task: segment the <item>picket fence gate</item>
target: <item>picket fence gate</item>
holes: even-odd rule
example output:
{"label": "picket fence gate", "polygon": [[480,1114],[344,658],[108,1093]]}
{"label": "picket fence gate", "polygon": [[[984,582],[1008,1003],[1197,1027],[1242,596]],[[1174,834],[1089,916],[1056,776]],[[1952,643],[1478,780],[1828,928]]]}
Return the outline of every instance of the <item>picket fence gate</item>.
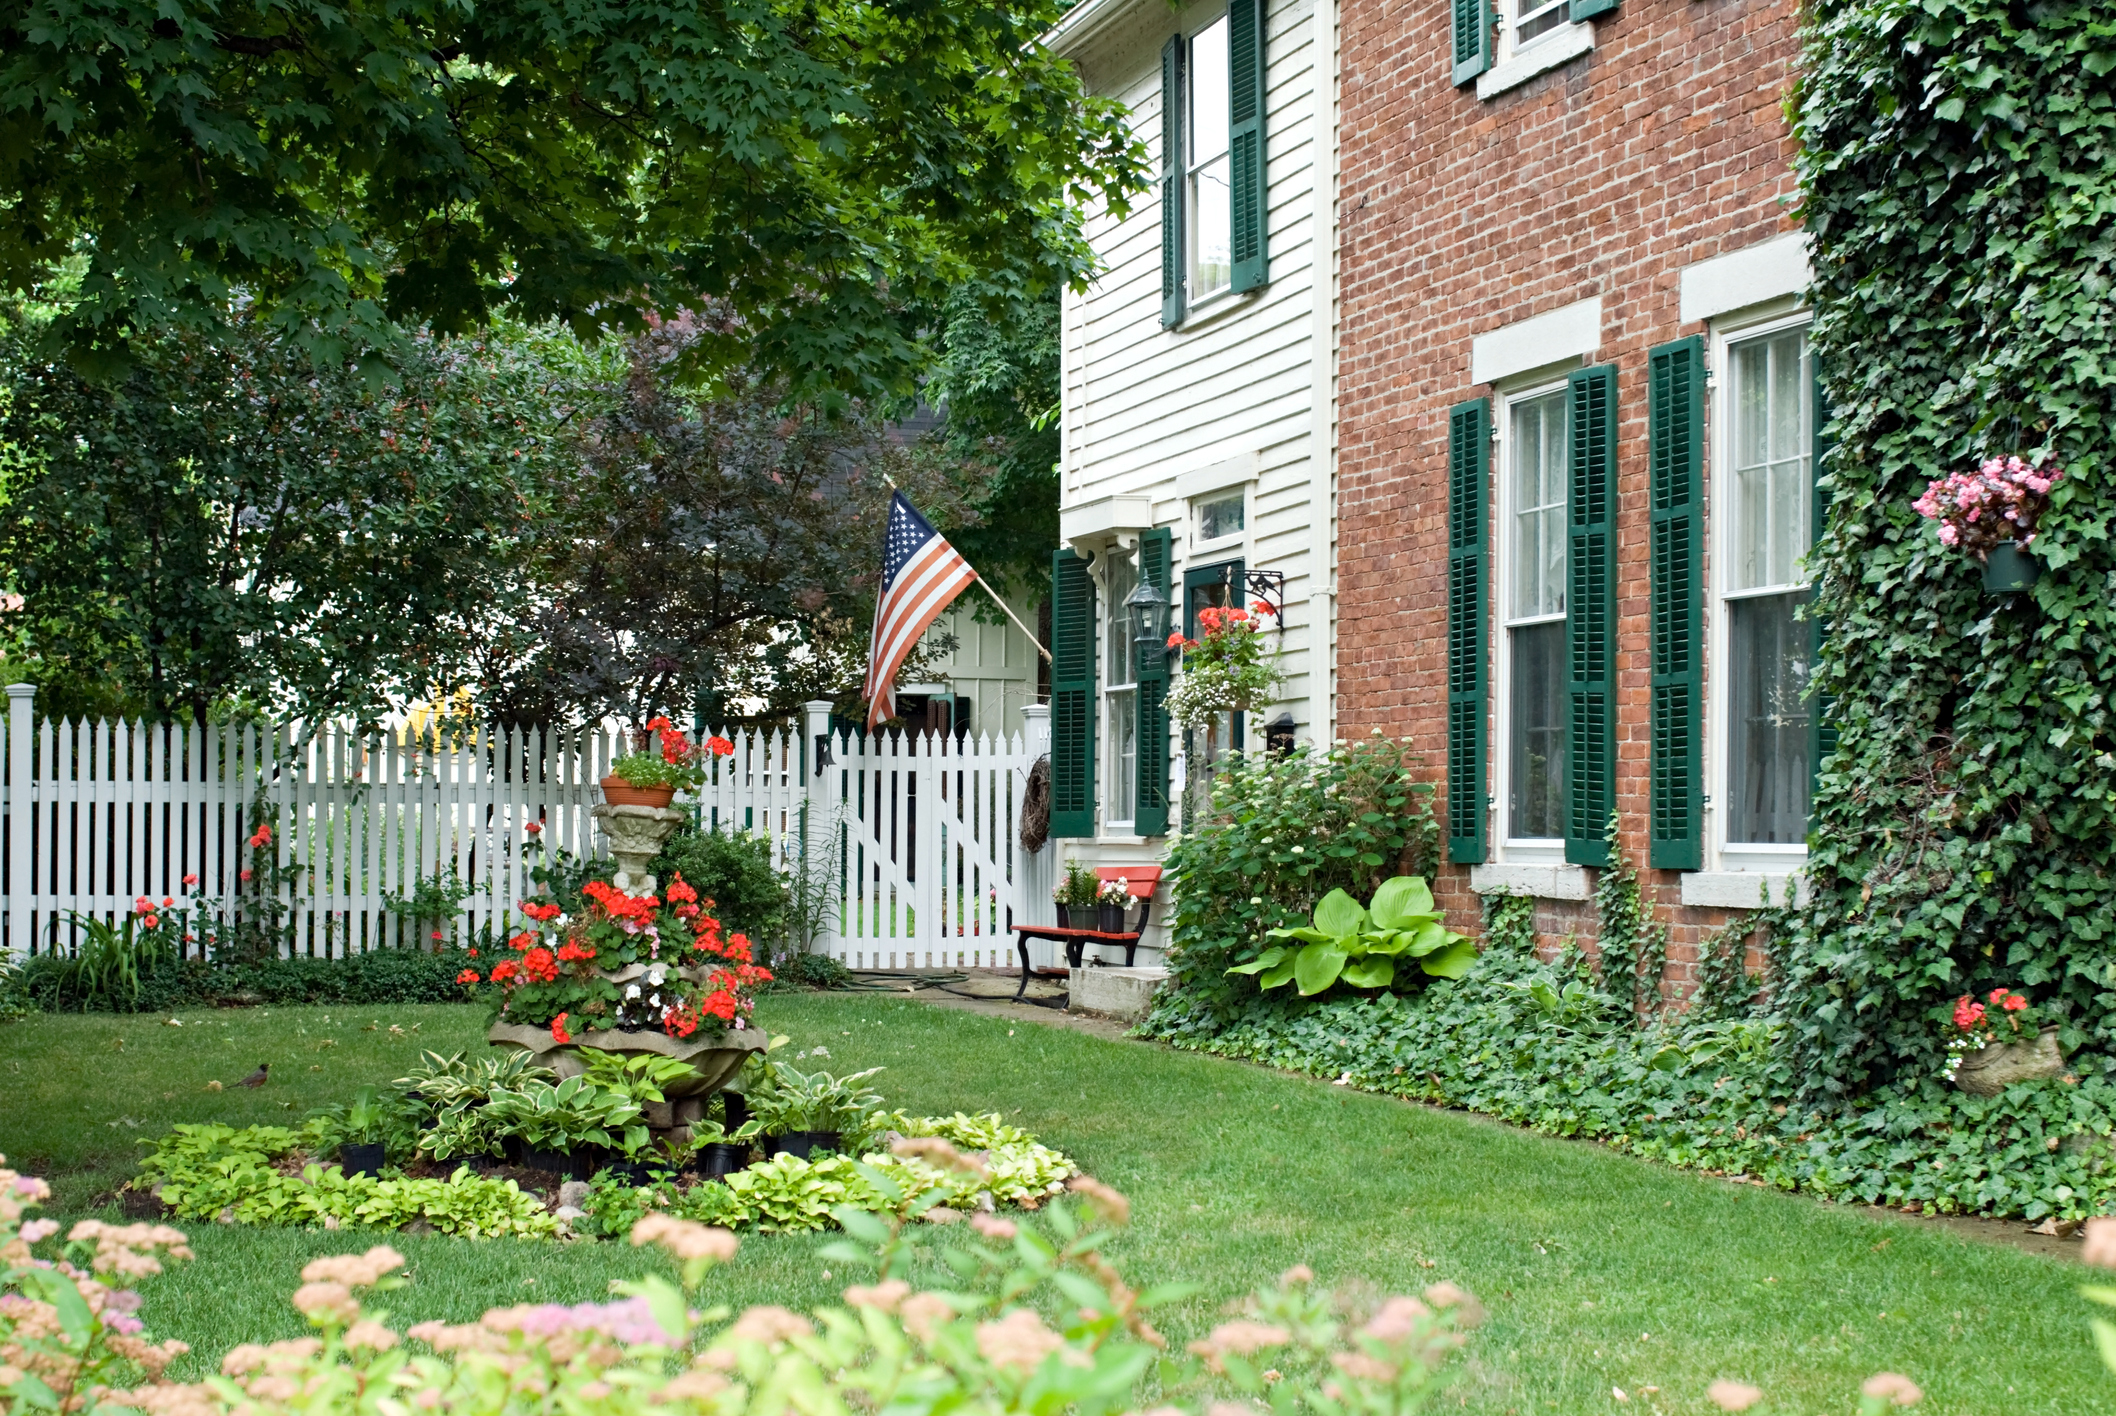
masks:
{"label": "picket fence gate", "polygon": [[[30,686],[9,685],[0,813],[0,914],[8,953],[69,952],[79,944],[81,918],[116,921],[143,899],[181,901],[228,927],[247,919],[270,925],[283,955],[329,957],[490,937],[519,923],[515,905],[539,891],[530,874],[541,852],[604,853],[591,815],[601,778],[625,746],[621,733],[599,729],[471,728],[458,733],[358,732],[344,725],[212,726],[37,720]],[[1025,710],[1025,735],[1007,739],[832,734],[825,703],[806,704],[802,732],[728,732],[735,751],[715,761],[693,804],[702,825],[764,834],[804,907],[810,947],[862,970],[993,966],[1011,961],[1011,923],[1048,917],[1052,846],[1030,855],[1019,848],[1019,810],[1030,764],[1048,747],[1046,708]],[[439,918],[412,914],[420,883],[453,886],[461,902]]]}

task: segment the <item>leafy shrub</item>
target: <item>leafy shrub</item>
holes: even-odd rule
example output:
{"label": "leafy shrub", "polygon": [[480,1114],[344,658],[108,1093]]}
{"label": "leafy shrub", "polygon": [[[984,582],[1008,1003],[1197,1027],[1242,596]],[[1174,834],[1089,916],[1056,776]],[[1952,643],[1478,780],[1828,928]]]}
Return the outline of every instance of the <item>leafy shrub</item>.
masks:
{"label": "leafy shrub", "polygon": [[846,988],[853,980],[853,971],[840,960],[830,955],[807,952],[797,945],[790,944],[782,950],[769,953],[765,962],[775,978],[763,991],[767,992],[783,988],[806,988],[825,991]]}
{"label": "leafy shrub", "polygon": [[[2115,1052],[2116,722],[2109,691],[2116,678],[2116,481],[2108,473],[2116,426],[2116,322],[2109,318],[2116,50],[2105,0],[1954,0],[1924,5],[1825,0],[1809,8],[1794,104],[1803,223],[1813,243],[1814,344],[1834,417],[1827,532],[1811,559],[1828,625],[1817,677],[1838,742],[1818,774],[1806,904],[1786,942],[1786,977],[1773,986],[1786,1011],[1786,1078],[1821,1100],[1904,1086],[1944,1065],[1943,1021],[1954,998],[2022,984],[2064,1018],[2063,1047]],[[1976,559],[1943,543],[1914,507],[1934,474],[2013,454],[2063,466],[2033,546],[2046,571],[2032,590],[1995,602],[1981,590]]]}
{"label": "leafy shrub", "polygon": [[382,1178],[344,1174],[340,1166],[309,1164],[297,1174],[286,1174],[282,1162],[313,1144],[313,1138],[288,1128],[182,1124],[158,1142],[145,1163],[136,1188],[155,1188],[163,1203],[178,1217],[208,1219],[222,1217],[246,1224],[318,1226],[327,1222],[393,1229],[420,1220],[445,1233],[473,1237],[548,1237],[558,1233],[559,1224],[536,1197],[521,1191],[512,1181],[478,1176],[461,1167],[448,1178]]}
{"label": "leafy shrub", "polygon": [[1366,899],[1392,874],[1429,875],[1437,862],[1438,830],[1430,805],[1431,787],[1410,778],[1414,759],[1396,742],[1380,737],[1315,753],[1304,745],[1285,757],[1249,753],[1232,758],[1216,776],[1210,810],[1170,847],[1167,865],[1174,895],[1168,963],[1174,982],[1199,1004],[1224,1017],[1257,994],[1257,984],[1225,970],[1252,961],[1265,947],[1265,932],[1301,922],[1332,888]]}
{"label": "leafy shrub", "polygon": [[754,1069],[745,1079],[747,1105],[767,1136],[799,1131],[837,1131],[857,1134],[866,1118],[881,1109],[883,1098],[879,1092],[861,1084],[884,1069],[876,1067],[841,1078],[819,1071],[805,1073],[784,1062],[771,1059],[768,1054],[760,1061],[755,1059],[745,1065]]}
{"label": "leafy shrub", "polygon": [[761,833],[707,828],[688,820],[671,835],[651,867],[659,880],[668,880],[680,872],[702,898],[710,898],[727,929],[747,933],[754,940],[777,943],[787,936],[790,895],[787,878],[773,866],[771,840]]}
{"label": "leafy shrub", "polygon": [[1302,997],[1322,993],[1341,980],[1358,988],[1383,988],[1397,982],[1396,958],[1414,959],[1427,976],[1460,978],[1476,958],[1475,942],[1448,929],[1424,879],[1398,875],[1383,883],[1367,908],[1340,889],[1334,889],[1317,904],[1311,924],[1267,930],[1266,939],[1300,941],[1269,947],[1251,962],[1229,969],[1230,974],[1254,975],[1265,992],[1292,981]]}
{"label": "leafy shrub", "polygon": [[1143,1030],[1174,1045],[1341,1081],[1362,1089],[1485,1113],[1538,1131],[1602,1140],[1616,1148],[1681,1167],[1751,1176],[1784,1190],[1934,1211],[2079,1218],[2116,1205],[2116,1070],[2098,1057],[2083,1058],[2066,1080],[2019,1084],[1989,1101],[1954,1091],[1936,1071],[1877,1091],[1858,1108],[1806,1108],[1776,1069],[1783,1023],[1770,1018],[1672,1016],[1640,1029],[1629,999],[1607,992],[1578,951],[1547,964],[1524,942],[1490,943],[1461,981],[1434,980],[1422,994],[1339,1000],[1265,997],[1228,1022],[1183,994],[1163,994]]}
{"label": "leafy shrub", "polygon": [[195,958],[178,961],[164,956],[150,961],[140,970],[138,994],[129,1000],[84,999],[68,984],[67,959],[42,954],[24,963],[19,987],[31,1006],[54,1012],[115,1011],[154,1013],[206,1007],[319,1004],[380,1005],[463,1002],[465,992],[456,978],[476,962],[463,950],[382,949],[338,959],[293,958],[237,963],[209,963]]}
{"label": "leafy shrub", "polygon": [[494,1088],[483,1108],[483,1120],[502,1136],[516,1137],[525,1145],[546,1150],[564,1151],[591,1145],[637,1153],[649,1143],[648,1128],[642,1123],[642,1106],[624,1091],[600,1088],[584,1076],[575,1076],[555,1083],[529,1079],[516,1088]]}

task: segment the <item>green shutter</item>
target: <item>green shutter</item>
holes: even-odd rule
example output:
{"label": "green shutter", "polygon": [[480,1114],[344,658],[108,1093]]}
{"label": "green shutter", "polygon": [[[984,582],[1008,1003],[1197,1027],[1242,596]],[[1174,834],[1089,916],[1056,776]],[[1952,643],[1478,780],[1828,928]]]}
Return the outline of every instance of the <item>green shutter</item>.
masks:
{"label": "green shutter", "polygon": [[1567,765],[1565,788],[1565,858],[1570,863],[1599,866],[1608,864],[1606,833],[1614,798],[1615,732],[1614,653],[1615,614],[1616,370],[1611,365],[1576,372],[1568,379],[1570,464],[1566,640],[1568,670]]}
{"label": "green shutter", "polygon": [[1068,549],[1053,554],[1051,750],[1052,786],[1050,837],[1091,837],[1094,833],[1094,724],[1095,720],[1094,591],[1088,572],[1089,561]]}
{"label": "green shutter", "polygon": [[[1170,677],[1165,652],[1145,646],[1136,669],[1137,723],[1135,833],[1143,837],[1167,834],[1170,725],[1163,704]],[[1142,582],[1152,585],[1166,600],[1169,596],[1172,555],[1172,530],[1161,528],[1145,532],[1140,545],[1140,574]]]}
{"label": "green shutter", "polygon": [[1703,346],[1695,336],[1654,348],[1649,354],[1650,572],[1651,576],[1650,781],[1650,866],[1663,869],[1696,870],[1702,866],[1703,765],[1702,712],[1703,584],[1702,580]]}
{"label": "green shutter", "polygon": [[[1819,546],[1826,530],[1832,492],[1824,487],[1825,459],[1835,443],[1827,434],[1831,413],[1821,379],[1820,361],[1811,355],[1812,374],[1811,441],[1811,546]],[[1823,760],[1837,747],[1837,727],[1830,717],[1834,699],[1817,685],[1809,697],[1810,822],[1813,816],[1813,800]],[[1809,615],[1810,635],[1809,669],[1812,682],[1819,671],[1822,645],[1827,629],[1811,590]],[[1812,568],[1809,573],[1811,586],[1817,580]]]}
{"label": "green shutter", "polygon": [[1268,157],[1265,128],[1267,55],[1263,0],[1229,0],[1229,144],[1232,233],[1232,290],[1238,293],[1263,288],[1268,282]]}
{"label": "green shutter", "polygon": [[1162,325],[1169,328],[1182,322],[1185,311],[1185,235],[1184,202],[1186,153],[1184,139],[1185,86],[1183,81],[1185,46],[1180,34],[1167,40],[1162,52],[1162,152],[1161,156],[1162,294]]}
{"label": "green shutter", "polygon": [[1486,587],[1491,410],[1487,398],[1455,405],[1449,412],[1448,474],[1449,482],[1447,769],[1447,859],[1456,863],[1483,863],[1487,857],[1487,596]]}
{"label": "green shutter", "polygon": [[1618,0],[1569,0],[1568,9],[1568,19],[1574,22],[1581,22],[1614,11],[1618,6]]}
{"label": "green shutter", "polygon": [[1492,67],[1494,40],[1491,0],[1452,0],[1451,14],[1453,42],[1452,83],[1459,86],[1472,81]]}

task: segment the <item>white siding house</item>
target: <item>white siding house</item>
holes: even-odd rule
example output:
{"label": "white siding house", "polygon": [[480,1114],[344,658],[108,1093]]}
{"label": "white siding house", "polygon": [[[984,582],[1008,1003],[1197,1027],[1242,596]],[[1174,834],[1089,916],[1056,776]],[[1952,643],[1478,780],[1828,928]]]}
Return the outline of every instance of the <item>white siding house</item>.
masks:
{"label": "white siding house", "polygon": [[1333,736],[1332,687],[1336,9],[1329,0],[1085,0],[1046,39],[1078,64],[1091,90],[1124,101],[1153,156],[1158,185],[1121,219],[1093,210],[1087,230],[1105,269],[1089,291],[1064,298],[1061,548],[1053,562],[1053,833],[1068,857],[1099,866],[1155,862],[1182,821],[1183,782],[1206,769],[1201,742],[1165,723],[1159,663],[1132,650],[1121,603],[1143,574],[1167,589],[1178,626],[1191,631],[1201,604],[1282,600],[1281,664],[1289,676],[1280,702],[1229,728],[1244,749]]}

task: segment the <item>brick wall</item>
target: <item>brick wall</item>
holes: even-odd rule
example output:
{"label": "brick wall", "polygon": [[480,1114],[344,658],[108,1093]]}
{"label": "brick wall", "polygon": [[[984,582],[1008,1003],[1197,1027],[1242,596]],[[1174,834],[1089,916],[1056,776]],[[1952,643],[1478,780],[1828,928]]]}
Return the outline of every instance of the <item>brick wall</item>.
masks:
{"label": "brick wall", "polygon": [[[1679,324],[1678,270],[1787,231],[1793,145],[1780,108],[1796,51],[1796,8],[1786,0],[1631,0],[1597,21],[1594,50],[1487,102],[1451,85],[1447,5],[1345,0],[1342,13],[1342,350],[1340,360],[1340,734],[1351,739],[1377,727],[1423,744],[1436,781],[1444,760],[1446,409],[1489,390],[1470,385],[1471,338],[1594,295],[1604,302],[1599,362],[1619,366],[1618,802],[1626,852],[1646,860],[1648,625],[1645,372],[1649,347],[1705,328]],[[1648,894],[1671,929],[1669,977],[1678,996],[1688,993],[1697,944],[1724,912],[1681,907],[1676,874],[1641,870]],[[1447,866],[1437,886],[1457,928],[1476,927],[1467,867]],[[1538,925],[1593,931],[1591,906],[1544,906]]]}

